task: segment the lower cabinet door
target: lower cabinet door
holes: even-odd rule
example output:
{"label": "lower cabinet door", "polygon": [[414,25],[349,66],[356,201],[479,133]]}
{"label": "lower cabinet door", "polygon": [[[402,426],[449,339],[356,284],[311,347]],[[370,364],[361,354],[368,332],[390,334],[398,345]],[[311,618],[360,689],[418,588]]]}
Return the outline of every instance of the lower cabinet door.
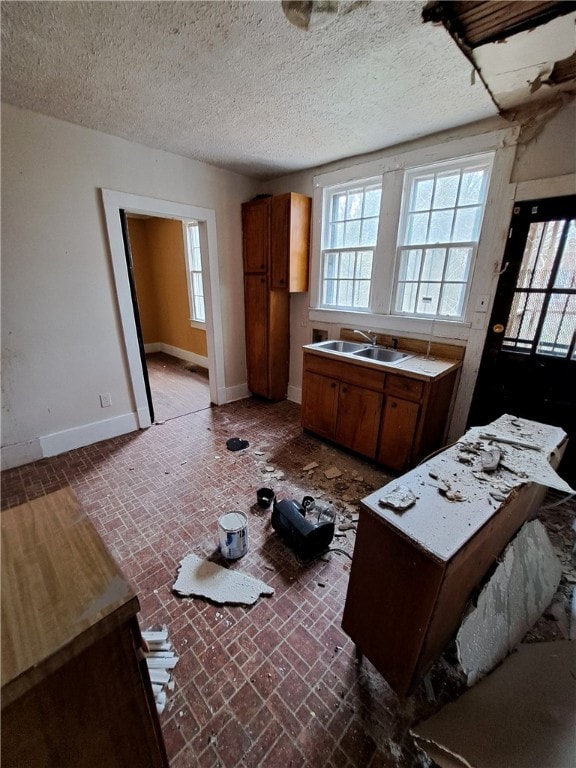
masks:
{"label": "lower cabinet door", "polygon": [[417,426],[420,404],[391,396],[387,396],[382,414],[382,420],[377,458],[378,463],[400,472],[404,471],[409,464]]}
{"label": "lower cabinet door", "polygon": [[334,439],[336,430],[338,408],[339,386],[338,380],[311,372],[306,372],[303,381],[303,390],[301,414],[302,426],[328,439]]}
{"label": "lower cabinet door", "polygon": [[358,453],[375,459],[380,423],[380,416],[383,397],[381,393],[346,383],[340,383],[339,414],[336,435],[336,442]]}

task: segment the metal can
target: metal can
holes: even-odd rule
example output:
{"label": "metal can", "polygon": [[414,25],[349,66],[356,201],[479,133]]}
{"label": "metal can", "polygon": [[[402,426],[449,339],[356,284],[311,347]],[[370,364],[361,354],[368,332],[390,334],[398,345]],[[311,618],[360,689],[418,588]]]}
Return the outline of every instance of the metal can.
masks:
{"label": "metal can", "polygon": [[219,544],[222,555],[227,559],[238,559],[246,554],[248,547],[248,531],[247,518],[245,514],[239,511],[231,511],[220,517],[218,525]]}

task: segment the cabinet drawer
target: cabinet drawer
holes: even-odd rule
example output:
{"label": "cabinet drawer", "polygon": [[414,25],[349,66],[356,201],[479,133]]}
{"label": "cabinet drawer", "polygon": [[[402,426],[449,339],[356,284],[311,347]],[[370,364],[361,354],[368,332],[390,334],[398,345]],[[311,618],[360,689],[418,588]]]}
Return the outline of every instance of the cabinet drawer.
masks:
{"label": "cabinet drawer", "polygon": [[391,374],[387,376],[386,387],[386,393],[401,396],[406,399],[419,401],[422,397],[424,386],[423,382],[406,377]]}
{"label": "cabinet drawer", "polygon": [[317,355],[305,353],[304,360],[304,370],[335,378],[343,382],[382,392],[386,381],[386,375],[382,372],[373,370],[369,368],[342,361],[330,359]]}

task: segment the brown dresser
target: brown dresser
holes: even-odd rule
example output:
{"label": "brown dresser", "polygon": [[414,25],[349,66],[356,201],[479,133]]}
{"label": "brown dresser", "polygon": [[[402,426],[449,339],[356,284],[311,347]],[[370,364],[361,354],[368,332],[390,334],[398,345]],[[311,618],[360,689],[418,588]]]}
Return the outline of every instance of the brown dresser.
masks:
{"label": "brown dresser", "polygon": [[1,619],[2,656],[1,685],[1,760],[3,768],[103,768],[167,768],[168,764],[147,669],[141,651],[142,642],[137,618],[139,600],[102,542],[70,487],[2,512]]}

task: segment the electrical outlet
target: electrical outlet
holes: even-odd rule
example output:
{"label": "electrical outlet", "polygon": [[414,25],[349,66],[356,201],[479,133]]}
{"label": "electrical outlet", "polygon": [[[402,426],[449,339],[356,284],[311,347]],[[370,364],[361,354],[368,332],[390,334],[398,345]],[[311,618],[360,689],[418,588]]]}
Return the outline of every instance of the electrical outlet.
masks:
{"label": "electrical outlet", "polygon": [[100,402],[102,408],[109,407],[112,405],[111,397],[110,393],[99,394]]}

